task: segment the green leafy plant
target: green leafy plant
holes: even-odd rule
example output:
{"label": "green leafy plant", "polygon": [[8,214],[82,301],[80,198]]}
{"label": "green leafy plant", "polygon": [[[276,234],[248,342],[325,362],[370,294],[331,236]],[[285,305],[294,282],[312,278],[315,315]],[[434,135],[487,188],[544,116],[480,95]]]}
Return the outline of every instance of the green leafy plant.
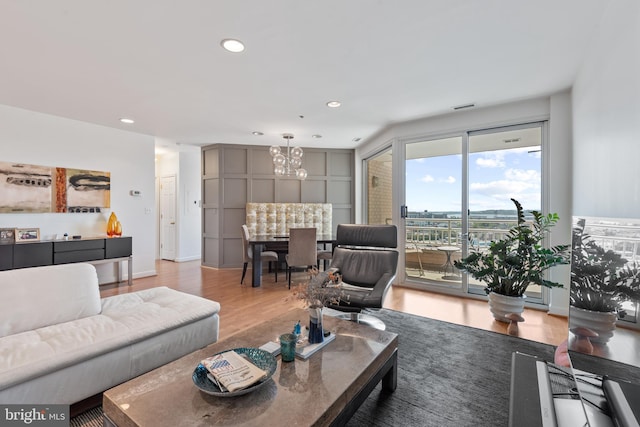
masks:
{"label": "green leafy plant", "polygon": [[585,219],[580,219],[572,231],[571,279],[570,300],[571,305],[583,309],[602,312],[616,312],[621,319],[625,314],[622,305],[625,301],[640,299],[640,271],[636,263],[629,264],[627,260],[612,250],[606,250],[600,246],[588,235],[584,233],[585,225]]}
{"label": "green leafy plant", "polygon": [[553,266],[569,263],[569,245],[557,245],[546,249],[542,244],[544,237],[559,220],[557,213],[544,215],[537,211],[532,211],[534,220],[530,225],[526,222],[523,209],[520,203],[512,198],[517,210],[517,224],[510,229],[505,237],[496,241],[491,241],[487,250],[471,252],[467,257],[453,263],[457,268],[468,273],[474,278],[487,284],[484,291],[488,294],[492,292],[508,296],[522,296],[529,285],[536,284],[546,287],[564,287],[561,283],[551,281],[544,279],[544,272]]}

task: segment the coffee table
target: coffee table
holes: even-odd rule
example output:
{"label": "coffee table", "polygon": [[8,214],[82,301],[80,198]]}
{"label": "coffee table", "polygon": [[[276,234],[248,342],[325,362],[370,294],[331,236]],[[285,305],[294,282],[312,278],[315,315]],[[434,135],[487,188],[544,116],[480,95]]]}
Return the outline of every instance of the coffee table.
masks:
{"label": "coffee table", "polygon": [[336,334],[336,339],[307,359],[284,363],[277,357],[278,366],[269,383],[250,393],[233,397],[216,397],[202,392],[193,384],[192,374],[200,360],[224,350],[241,347],[258,347],[270,340],[274,340],[281,334],[291,331],[296,321],[306,322],[308,318],[307,310],[295,309],[283,315],[243,331],[106,391],[103,396],[103,408],[106,426],[128,427],[133,426],[182,426],[217,425],[260,426],[273,425],[320,426],[345,424],[380,381],[384,391],[392,392],[397,386],[397,334],[325,315],[324,320],[325,329]]}

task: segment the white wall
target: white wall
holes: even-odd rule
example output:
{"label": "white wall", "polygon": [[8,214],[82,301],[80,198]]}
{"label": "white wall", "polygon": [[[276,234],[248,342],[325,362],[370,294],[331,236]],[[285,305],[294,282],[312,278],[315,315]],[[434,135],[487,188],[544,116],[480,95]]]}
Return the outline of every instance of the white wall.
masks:
{"label": "white wall", "polygon": [[[36,214],[0,214],[0,227],[39,227],[42,240],[54,238],[56,234],[91,236],[104,236],[106,232],[106,222],[111,211],[115,212],[123,226],[123,235],[133,236],[133,277],[141,277],[155,274],[154,239],[155,209],[154,178],[154,142],[152,137],[63,118],[0,105],[0,160],[40,165],[104,171],[111,173],[111,209],[99,214],[40,213]],[[115,281],[114,267],[111,263],[97,266],[101,283]],[[128,192],[133,189],[141,191],[142,197],[131,197]]]}
{"label": "white wall", "polygon": [[[356,188],[357,193],[356,200],[361,200],[362,160],[377,152],[391,141],[403,141],[427,137],[436,137],[466,130],[477,130],[513,124],[545,120],[549,119],[549,140],[550,160],[547,166],[551,184],[546,202],[547,211],[559,213],[560,221],[553,231],[551,239],[552,244],[570,243],[571,214],[571,99],[568,90],[550,96],[455,112],[445,115],[393,125],[356,150],[357,183]],[[569,268],[559,267],[550,271],[550,278],[564,284],[565,288],[551,290],[551,294],[549,311],[555,314],[568,314]],[[400,196],[403,187],[394,182],[394,220],[398,220],[399,207],[403,202]],[[363,205],[359,204],[356,216],[358,222],[362,222]],[[394,151],[394,165],[403,160],[397,159]],[[401,257],[401,265],[405,260]]]}
{"label": "white wall", "polygon": [[[549,238],[549,245],[570,244],[571,240],[571,225],[572,213],[571,209],[572,193],[572,167],[571,158],[573,142],[572,137],[571,102],[571,95],[568,91],[550,96],[550,112],[549,133],[548,180],[545,188],[551,212],[557,213],[561,219],[554,228]],[[549,279],[564,284],[565,289],[554,289],[550,292],[549,313],[554,314],[568,316],[570,279],[570,265],[564,265],[555,267],[549,270]]]}
{"label": "white wall", "polygon": [[611,3],[604,16],[599,36],[577,77],[573,89],[573,128],[574,140],[573,163],[573,214],[579,216],[593,216],[627,218],[640,218],[640,2],[636,0],[617,0]]}
{"label": "white wall", "polygon": [[182,145],[175,145],[170,141],[157,139],[161,145],[172,146],[171,150],[157,156],[156,169],[156,177],[158,178],[175,175],[177,192],[176,209],[177,230],[176,243],[176,262],[196,260],[201,258],[201,249],[202,227],[200,201],[201,187],[201,181],[200,148]]}
{"label": "white wall", "polygon": [[177,261],[185,261],[199,259],[201,258],[202,235],[202,226],[200,202],[201,196],[201,178],[200,149],[196,147],[190,147],[194,149],[189,151],[183,150],[180,152],[179,163],[180,171],[179,176],[178,201],[178,212],[180,224],[179,241],[179,256]]}

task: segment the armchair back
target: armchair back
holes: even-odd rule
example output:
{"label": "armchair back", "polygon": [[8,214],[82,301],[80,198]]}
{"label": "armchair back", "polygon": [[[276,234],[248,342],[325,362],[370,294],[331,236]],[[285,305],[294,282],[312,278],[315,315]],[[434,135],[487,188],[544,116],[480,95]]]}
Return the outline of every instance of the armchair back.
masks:
{"label": "armchair back", "polygon": [[337,226],[336,247],[334,251],[330,268],[339,270],[344,284],[345,292],[349,294],[349,306],[354,309],[367,307],[374,308],[381,308],[388,290],[396,276],[399,254],[397,250],[397,227],[393,225],[369,225],[341,224]]}

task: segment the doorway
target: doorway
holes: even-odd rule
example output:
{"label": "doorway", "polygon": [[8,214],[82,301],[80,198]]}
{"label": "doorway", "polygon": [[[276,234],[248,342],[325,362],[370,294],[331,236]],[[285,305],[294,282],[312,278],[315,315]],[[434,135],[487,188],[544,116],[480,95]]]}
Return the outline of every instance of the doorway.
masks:
{"label": "doorway", "polygon": [[176,257],[176,179],[175,175],[165,176],[160,178],[160,259],[175,261]]}

